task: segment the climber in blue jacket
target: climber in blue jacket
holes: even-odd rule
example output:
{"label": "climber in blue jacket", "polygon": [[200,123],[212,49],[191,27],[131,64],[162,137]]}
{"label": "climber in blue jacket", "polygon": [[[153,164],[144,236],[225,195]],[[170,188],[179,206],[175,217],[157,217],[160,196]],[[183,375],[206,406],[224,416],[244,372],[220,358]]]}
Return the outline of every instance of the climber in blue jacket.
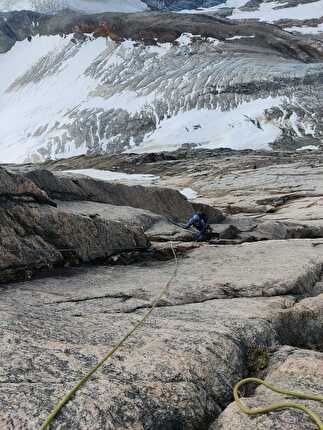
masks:
{"label": "climber in blue jacket", "polygon": [[189,220],[185,226],[183,228],[188,229],[193,226],[199,231],[199,233],[196,239],[197,241],[201,241],[204,239],[205,235],[209,228],[207,216],[203,213],[195,213]]}

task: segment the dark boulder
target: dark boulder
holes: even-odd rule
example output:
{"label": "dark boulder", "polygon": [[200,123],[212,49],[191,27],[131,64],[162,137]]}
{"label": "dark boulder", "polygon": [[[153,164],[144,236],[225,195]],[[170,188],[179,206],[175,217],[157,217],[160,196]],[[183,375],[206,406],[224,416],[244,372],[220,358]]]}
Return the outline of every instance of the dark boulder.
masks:
{"label": "dark boulder", "polygon": [[46,170],[38,170],[27,173],[27,176],[33,181],[42,189],[46,191],[51,198],[59,200],[70,201],[85,200],[111,204],[118,206],[129,206],[151,211],[156,214],[168,216],[185,221],[194,211],[194,206],[177,190],[152,186],[145,186],[137,185],[131,186],[123,184],[100,181],[85,177],[70,177],[58,176]]}
{"label": "dark boulder", "polygon": [[142,230],[126,227],[122,223],[62,212],[52,207],[52,202],[44,191],[40,190],[31,180],[20,175],[15,175],[0,169],[0,282],[19,279],[28,277],[40,270],[48,270],[57,265],[63,265],[73,263],[88,263],[93,261],[105,259],[120,252],[147,248],[149,244]]}
{"label": "dark boulder", "polygon": [[11,173],[0,167],[0,197],[2,201],[7,200],[21,199],[31,200],[36,202],[48,204],[52,206],[57,206],[54,202],[48,198],[47,194],[36,185],[31,180],[24,176]]}

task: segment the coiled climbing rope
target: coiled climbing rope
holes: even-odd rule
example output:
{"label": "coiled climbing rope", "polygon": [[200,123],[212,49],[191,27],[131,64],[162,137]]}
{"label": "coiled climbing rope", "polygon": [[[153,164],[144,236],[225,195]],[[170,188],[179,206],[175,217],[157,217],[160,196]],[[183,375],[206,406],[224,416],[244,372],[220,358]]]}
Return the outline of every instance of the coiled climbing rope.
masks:
{"label": "coiled climbing rope", "polygon": [[276,410],[287,409],[297,409],[302,411],[308,415],[317,426],[319,430],[323,430],[323,423],[318,415],[306,406],[298,403],[285,401],[280,402],[267,406],[262,407],[250,408],[244,405],[239,397],[239,388],[244,385],[250,383],[255,383],[260,384],[272,391],[280,394],[302,399],[309,400],[319,401],[323,401],[323,396],[292,391],[278,387],[258,378],[245,378],[239,382],[235,385],[233,390],[234,398],[240,410],[246,414],[251,415],[264,414],[272,412]]}
{"label": "coiled climbing rope", "polygon": [[148,310],[144,315],[126,335],[98,362],[96,366],[85,375],[55,406],[39,429],[40,430],[46,430],[63,408],[71,399],[92,376],[96,372],[103,366],[105,362],[113,356],[126,342],[143,324],[147,321],[151,314],[157,306],[160,300],[166,295],[173,280],[176,278],[178,269],[178,259],[174,248],[171,242],[171,248],[174,258],[175,267],[172,275],[160,293],[152,303]]}

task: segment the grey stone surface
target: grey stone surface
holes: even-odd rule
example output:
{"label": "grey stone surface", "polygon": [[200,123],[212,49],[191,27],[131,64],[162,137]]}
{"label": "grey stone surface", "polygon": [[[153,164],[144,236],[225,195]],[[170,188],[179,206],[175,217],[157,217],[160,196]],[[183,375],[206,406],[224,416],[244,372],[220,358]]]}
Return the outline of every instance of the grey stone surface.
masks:
{"label": "grey stone surface", "polygon": [[233,239],[237,238],[237,237],[240,232],[237,227],[231,224],[219,224],[217,225],[211,225],[212,232],[220,238],[218,239]]}
{"label": "grey stone surface", "polygon": [[147,211],[129,206],[117,206],[105,203],[98,203],[91,201],[59,201],[58,199],[57,204],[59,209],[65,212],[69,212],[77,214],[83,214],[95,218],[99,217],[108,220],[118,221],[126,225],[142,228],[146,231],[155,224],[167,221],[166,218],[149,211]]}
{"label": "grey stone surface", "polygon": [[141,229],[125,226],[119,222],[109,220],[95,219],[85,216],[65,213],[52,207],[54,203],[50,200],[45,192],[40,189],[30,180],[24,176],[11,174],[1,168],[0,173],[2,190],[0,190],[0,226],[1,230],[0,249],[0,282],[30,277],[36,272],[50,270],[55,266],[71,263],[89,263],[100,259],[102,260],[120,252],[147,248],[149,244]]}
{"label": "grey stone surface", "polygon": [[[105,428],[172,429],[178,427],[192,429],[207,427],[231,398],[232,385],[248,371],[247,350],[254,344],[272,347],[278,342],[298,342],[297,333],[282,330],[286,323],[284,317],[286,313],[300,323],[309,320],[307,341],[322,341],[319,319],[294,310],[295,298],[291,295],[293,291],[310,290],[319,276],[323,255],[320,247],[312,247],[310,241],[249,244],[243,256],[240,247],[202,248],[190,252],[180,263],[179,273],[169,292],[148,323],[73,399],[58,418],[56,424],[59,428],[98,429]],[[31,429],[38,426],[52,405],[132,326],[172,274],[174,267],[172,262],[125,267],[77,269],[45,279],[19,284],[1,290],[1,329],[3,338],[1,360],[1,399],[3,428]],[[318,314],[322,311],[322,300],[316,296],[315,303]],[[317,324],[311,328],[313,320]]]}
{"label": "grey stone surface", "polygon": [[[320,228],[321,154],[287,154],[223,151],[195,151],[170,154],[166,166],[162,154],[146,157],[125,155],[112,158],[81,157],[48,164],[66,169],[90,162],[93,168],[98,161],[105,168],[125,166],[140,173],[152,173],[161,176],[158,183],[180,188],[190,186],[201,195],[200,201],[227,209],[228,200],[232,205],[231,213],[214,228],[239,230],[237,239],[226,245],[187,242],[165,216],[133,206],[139,201],[134,194],[142,188],[104,185],[105,192],[110,189],[110,198],[123,197],[119,205],[96,202],[105,198],[100,182],[78,183],[45,173],[34,175],[52,197],[55,192],[62,197],[70,193],[70,200],[57,200],[57,209],[35,200],[32,194],[10,207],[10,220],[17,230],[25,218],[41,236],[47,238],[51,225],[60,233],[49,238],[57,251],[57,240],[76,244],[80,254],[107,250],[103,226],[113,226],[109,239],[116,233],[124,245],[140,227],[152,238],[167,241],[154,243],[149,253],[145,250],[138,258],[128,261],[117,255],[100,265],[71,267],[49,272],[49,276],[13,284],[6,283],[0,287],[0,333],[2,338],[0,360],[0,425],[6,430],[38,428],[51,408],[142,316],[173,274],[175,268],[171,245],[176,249],[179,263],[177,276],[147,323],[80,391],[57,418],[54,426],[61,429],[162,430],[240,429],[247,430],[268,428],[314,430],[313,426],[302,414],[287,412],[260,416],[252,420],[240,414],[232,401],[232,386],[244,376],[260,376],[286,387],[320,392],[323,342],[323,242]],[[246,400],[248,404],[270,403],[274,398],[260,390]],[[44,197],[45,193],[27,179],[24,187]],[[30,166],[11,166],[12,172],[30,171]],[[37,210],[41,213],[35,218],[25,217],[27,213]],[[238,244],[243,236],[258,242]],[[100,227],[99,235],[93,235],[93,224]],[[7,228],[7,221],[0,217],[1,228]],[[8,209],[0,207],[1,217],[8,213]],[[168,206],[155,205],[158,212]],[[157,188],[167,196],[168,189]],[[141,232],[138,238],[148,244]],[[0,263],[7,261],[0,254]],[[319,238],[312,239],[314,230]],[[29,261],[24,270],[33,266]]]}
{"label": "grey stone surface", "polygon": [[46,170],[40,170],[27,173],[28,177],[44,190],[53,198],[60,200],[65,200],[75,201],[84,200],[111,204],[117,206],[129,206],[154,212],[154,213],[182,219],[191,215],[194,209],[191,203],[177,190],[157,187],[151,187],[136,185],[131,186],[119,183],[114,183],[103,181],[98,181],[90,178],[77,176],[75,178],[68,176],[58,176]]}
{"label": "grey stone surface", "polygon": [[20,200],[29,199],[39,203],[43,203],[55,206],[55,203],[49,199],[48,195],[42,190],[38,187],[30,180],[28,178],[21,175],[13,174],[2,168],[0,168],[0,196],[4,201],[7,200],[22,199]]}
{"label": "grey stone surface", "polygon": [[102,218],[109,221],[117,221],[126,226],[139,228],[143,230],[148,238],[153,241],[167,241],[171,240],[178,241],[191,241],[197,235],[192,231],[187,231],[169,221],[167,217],[148,211],[127,206],[116,206],[108,204],[97,203],[88,201],[58,201],[58,208],[65,212],[80,214],[85,214],[93,218]]}

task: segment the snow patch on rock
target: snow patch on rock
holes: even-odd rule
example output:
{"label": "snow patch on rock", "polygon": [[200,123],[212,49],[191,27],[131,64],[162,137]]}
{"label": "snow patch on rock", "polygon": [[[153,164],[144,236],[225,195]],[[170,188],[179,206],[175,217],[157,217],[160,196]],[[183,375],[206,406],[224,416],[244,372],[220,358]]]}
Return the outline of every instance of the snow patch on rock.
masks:
{"label": "snow patch on rock", "polygon": [[238,40],[242,39],[251,38],[255,38],[255,35],[251,35],[249,36],[246,35],[242,36],[235,36],[228,38],[225,39],[228,41]]}
{"label": "snow patch on rock", "polygon": [[282,6],[282,4],[277,2],[267,2],[261,3],[258,10],[252,11],[245,11],[235,8],[233,14],[227,18],[234,19],[255,19],[271,23],[281,20],[286,19],[304,20],[317,18],[323,16],[323,0],[319,0],[311,3],[301,4],[292,7],[276,8]]}
{"label": "snow patch on rock", "polygon": [[306,145],[308,146],[304,146],[300,148],[296,149],[296,151],[308,151],[306,150],[318,151],[320,148],[318,146],[312,145]]}
{"label": "snow patch on rock", "polygon": [[60,175],[69,176],[74,176],[78,175],[85,176],[98,180],[109,182],[146,182],[151,183],[158,180],[159,178],[158,176],[147,174],[127,174],[127,173],[95,169],[80,169],[78,170],[68,170],[59,172]]}
{"label": "snow patch on rock", "polygon": [[180,11],[180,13],[186,13],[195,14],[208,13],[217,12],[219,9],[224,8],[239,8],[245,6],[248,2],[250,0],[227,0],[215,6],[203,8],[193,9],[188,9]]}
{"label": "snow patch on rock", "polygon": [[197,192],[192,189],[188,187],[183,189],[179,192],[183,195],[189,200],[191,200],[195,199],[200,196],[199,195]]}
{"label": "snow patch on rock", "polygon": [[[323,23],[322,23],[312,27],[308,26],[301,26],[303,27],[296,26],[285,28],[286,31],[291,32],[296,32],[304,34],[317,34],[323,32]],[[322,11],[322,16],[323,14],[323,9]]]}

